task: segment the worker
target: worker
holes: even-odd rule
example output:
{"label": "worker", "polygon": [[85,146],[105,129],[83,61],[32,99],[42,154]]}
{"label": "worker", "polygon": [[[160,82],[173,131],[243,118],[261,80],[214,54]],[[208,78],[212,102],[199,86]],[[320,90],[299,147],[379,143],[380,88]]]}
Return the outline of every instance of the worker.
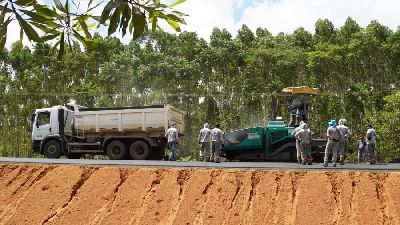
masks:
{"label": "worker", "polygon": [[324,163],[324,167],[327,167],[328,165],[328,158],[331,151],[332,153],[332,162],[334,167],[336,167],[337,154],[338,148],[338,144],[340,136],[340,132],[338,128],[336,126],[336,122],[335,120],[331,120],[328,124],[329,126],[327,130],[327,137],[328,139],[327,144],[325,150]]}
{"label": "worker", "polygon": [[361,136],[358,141],[357,143],[358,149],[358,163],[365,162],[365,152],[366,144],[365,139]]}
{"label": "worker", "polygon": [[310,165],[312,164],[311,159],[311,132],[306,123],[305,122],[302,126],[302,130],[301,128],[295,135],[296,140],[298,140],[301,153],[301,156],[302,164],[305,165],[307,164]]}
{"label": "worker", "polygon": [[340,133],[340,137],[338,145],[340,155],[340,159],[339,160],[341,165],[344,165],[344,161],[347,153],[348,151],[348,141],[351,134],[351,133],[348,127],[347,126],[347,120],[345,119],[340,119],[339,121],[339,125],[336,127],[339,129]]}
{"label": "worker", "polygon": [[367,130],[366,137],[367,141],[366,142],[366,146],[368,161],[367,163],[370,164],[374,164],[376,163],[375,154],[376,136],[376,132],[372,126],[372,124],[368,123],[367,126]]}
{"label": "worker", "polygon": [[220,128],[220,124],[216,124],[216,126],[215,128],[211,130],[212,146],[212,151],[211,160],[209,161],[213,161],[217,163],[220,163],[220,153],[222,146],[224,143],[224,137],[223,133]]}
{"label": "worker", "polygon": [[312,140],[315,135],[316,134],[312,131],[311,130],[309,126],[307,124],[307,129],[309,133],[309,137],[308,137],[310,142],[309,143],[306,147],[307,147],[306,150],[307,163],[308,165],[312,165],[312,159],[313,161],[312,154]]}
{"label": "worker", "polygon": [[176,124],[172,124],[172,125],[167,131],[165,134],[166,139],[167,137],[168,146],[170,151],[168,160],[171,161],[176,161],[176,145],[179,144],[179,135],[178,131],[176,127]]}
{"label": "worker", "polygon": [[298,123],[300,124],[301,121],[307,122],[307,113],[308,107],[306,103],[303,100],[295,98],[292,102],[290,108],[291,108],[290,115],[290,120],[289,124],[293,127]]}
{"label": "worker", "polygon": [[210,153],[211,135],[211,130],[207,127],[209,127],[208,123],[205,123],[203,129],[201,129],[198,137],[198,141],[200,145],[200,151],[199,156],[200,154],[200,161],[202,161],[205,159],[207,160],[205,161],[210,161]]}
{"label": "worker", "polygon": [[[301,156],[300,145],[300,141],[296,138],[296,154],[297,163],[301,164],[302,163]],[[303,127],[304,122],[302,121],[301,121],[299,126],[294,129],[291,134],[295,137],[296,137],[296,135],[296,133],[300,131]]]}

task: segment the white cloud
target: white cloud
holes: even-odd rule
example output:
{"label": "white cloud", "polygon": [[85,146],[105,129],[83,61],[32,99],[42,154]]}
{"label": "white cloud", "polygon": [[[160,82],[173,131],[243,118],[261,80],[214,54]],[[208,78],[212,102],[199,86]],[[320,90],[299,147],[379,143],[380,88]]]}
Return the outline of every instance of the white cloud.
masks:
{"label": "white cloud", "polygon": [[[307,30],[313,33],[315,29],[314,25],[318,19],[329,19],[338,28],[343,25],[347,17],[351,17],[359,23],[362,27],[366,27],[372,20],[377,20],[382,24],[395,31],[400,24],[400,15],[397,11],[400,7],[400,1],[396,0],[338,0],[334,1],[330,0],[262,0],[235,0],[231,1],[227,0],[189,0],[176,8],[190,15],[187,19],[187,25],[182,27],[184,30],[197,32],[199,36],[208,40],[213,27],[225,28],[235,36],[242,24],[247,24],[254,32],[257,27],[266,28],[275,35],[280,32],[289,33],[302,26]],[[235,21],[235,10],[239,11],[243,10],[238,21]],[[245,9],[240,7],[244,5],[248,6]],[[242,3],[246,1],[247,5]]]}
{"label": "white cloud", "polygon": [[394,30],[400,25],[400,15],[396,10],[400,5],[400,1],[394,0],[340,0],[333,1],[329,0],[289,0],[269,1],[267,0],[247,8],[243,13],[241,22],[248,25],[252,28],[262,27],[266,28],[275,34],[279,32],[291,33],[297,28],[302,26],[310,32],[314,32],[314,26],[316,21],[321,18],[323,19],[327,18],[337,27],[341,27],[344,23],[347,17],[351,17],[359,23],[362,27],[366,27],[372,20],[378,20],[381,24],[385,25]]}
{"label": "white cloud", "polygon": [[186,19],[187,25],[183,25],[181,29],[188,31],[195,31],[199,36],[204,38],[208,40],[213,28],[216,27],[221,28],[225,28],[232,33],[236,32],[237,28],[234,18],[235,9],[242,4],[243,0],[189,0],[176,7],[176,9],[189,15]]}

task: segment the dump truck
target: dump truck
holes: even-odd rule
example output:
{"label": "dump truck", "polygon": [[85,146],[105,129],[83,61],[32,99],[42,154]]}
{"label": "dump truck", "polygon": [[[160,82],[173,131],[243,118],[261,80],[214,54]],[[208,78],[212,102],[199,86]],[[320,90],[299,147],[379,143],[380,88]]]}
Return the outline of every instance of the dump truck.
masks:
{"label": "dump truck", "polygon": [[[225,133],[225,142],[223,151],[228,160],[251,161],[297,161],[296,150],[296,140],[292,133],[302,120],[307,122],[308,106],[304,101],[297,99],[290,109],[290,122],[286,125],[282,119],[273,117],[269,119],[267,125],[264,127],[254,127],[241,129],[228,132]],[[301,96],[311,95],[313,101],[316,101],[315,97],[319,94],[319,90],[320,89],[302,86],[300,87],[288,87],[283,89],[280,95],[285,96],[292,96],[294,95]],[[323,138],[316,138],[312,140],[312,153],[315,158],[320,158],[323,156],[327,140]],[[272,109],[274,115],[274,109]]]}
{"label": "dump truck", "polygon": [[135,106],[131,107],[99,108],[87,108],[70,102],[66,107],[60,105],[49,108],[36,109],[32,117],[33,130],[32,131],[32,151],[38,153],[42,154],[49,158],[58,158],[63,155],[69,158],[80,158],[82,154],[89,154],[108,155],[109,158],[114,160],[129,159],[141,160],[150,159],[163,159],[166,145],[165,133],[172,124],[176,124],[180,136],[184,134],[184,112],[170,105]]}

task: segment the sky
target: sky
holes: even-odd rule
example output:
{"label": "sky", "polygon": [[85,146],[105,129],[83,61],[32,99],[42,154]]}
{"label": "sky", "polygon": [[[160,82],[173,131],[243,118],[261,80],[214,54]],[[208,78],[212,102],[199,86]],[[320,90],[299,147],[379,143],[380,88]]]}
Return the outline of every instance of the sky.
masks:
{"label": "sky", "polygon": [[258,27],[267,28],[272,34],[276,34],[280,32],[291,33],[297,28],[302,27],[314,34],[315,24],[318,19],[329,19],[338,29],[343,25],[347,17],[351,17],[363,27],[365,27],[374,19],[393,30],[397,30],[397,28],[400,24],[400,0],[189,0],[180,5],[177,9],[191,15],[186,18],[187,25],[183,26],[183,30],[192,31],[197,32],[199,36],[208,40],[212,30],[214,27],[225,28],[235,36],[242,24],[246,24],[251,30],[255,31]]}
{"label": "sky", "polygon": [[[352,17],[361,27],[365,27],[374,19],[393,30],[397,30],[397,28],[400,24],[400,1],[398,0],[188,0],[175,8],[189,15],[186,19],[187,25],[182,25],[182,30],[196,32],[198,36],[208,41],[211,33],[214,27],[225,28],[234,36],[244,23],[254,32],[259,27],[268,29],[271,33],[275,35],[280,32],[291,33],[297,28],[302,27],[314,34],[314,25],[318,19],[328,19],[334,24],[336,28],[340,28],[344,23],[347,17]],[[7,46],[19,38],[19,29],[18,25],[15,21],[9,29]],[[165,25],[161,26],[167,31],[173,32],[173,30]],[[125,43],[129,42],[130,37],[126,35],[123,39]],[[162,0],[161,2],[170,3],[174,0]],[[51,0],[43,0],[46,2]]]}

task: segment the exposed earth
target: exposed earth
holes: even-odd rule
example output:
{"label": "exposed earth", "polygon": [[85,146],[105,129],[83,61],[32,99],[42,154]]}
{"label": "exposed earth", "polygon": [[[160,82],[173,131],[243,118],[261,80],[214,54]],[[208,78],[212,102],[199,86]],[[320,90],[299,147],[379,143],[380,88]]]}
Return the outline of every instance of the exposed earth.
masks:
{"label": "exposed earth", "polygon": [[230,169],[177,168],[173,169],[119,167],[69,166],[0,164],[0,224],[160,224],[334,224],[400,224],[400,173],[395,172],[309,171]]}

